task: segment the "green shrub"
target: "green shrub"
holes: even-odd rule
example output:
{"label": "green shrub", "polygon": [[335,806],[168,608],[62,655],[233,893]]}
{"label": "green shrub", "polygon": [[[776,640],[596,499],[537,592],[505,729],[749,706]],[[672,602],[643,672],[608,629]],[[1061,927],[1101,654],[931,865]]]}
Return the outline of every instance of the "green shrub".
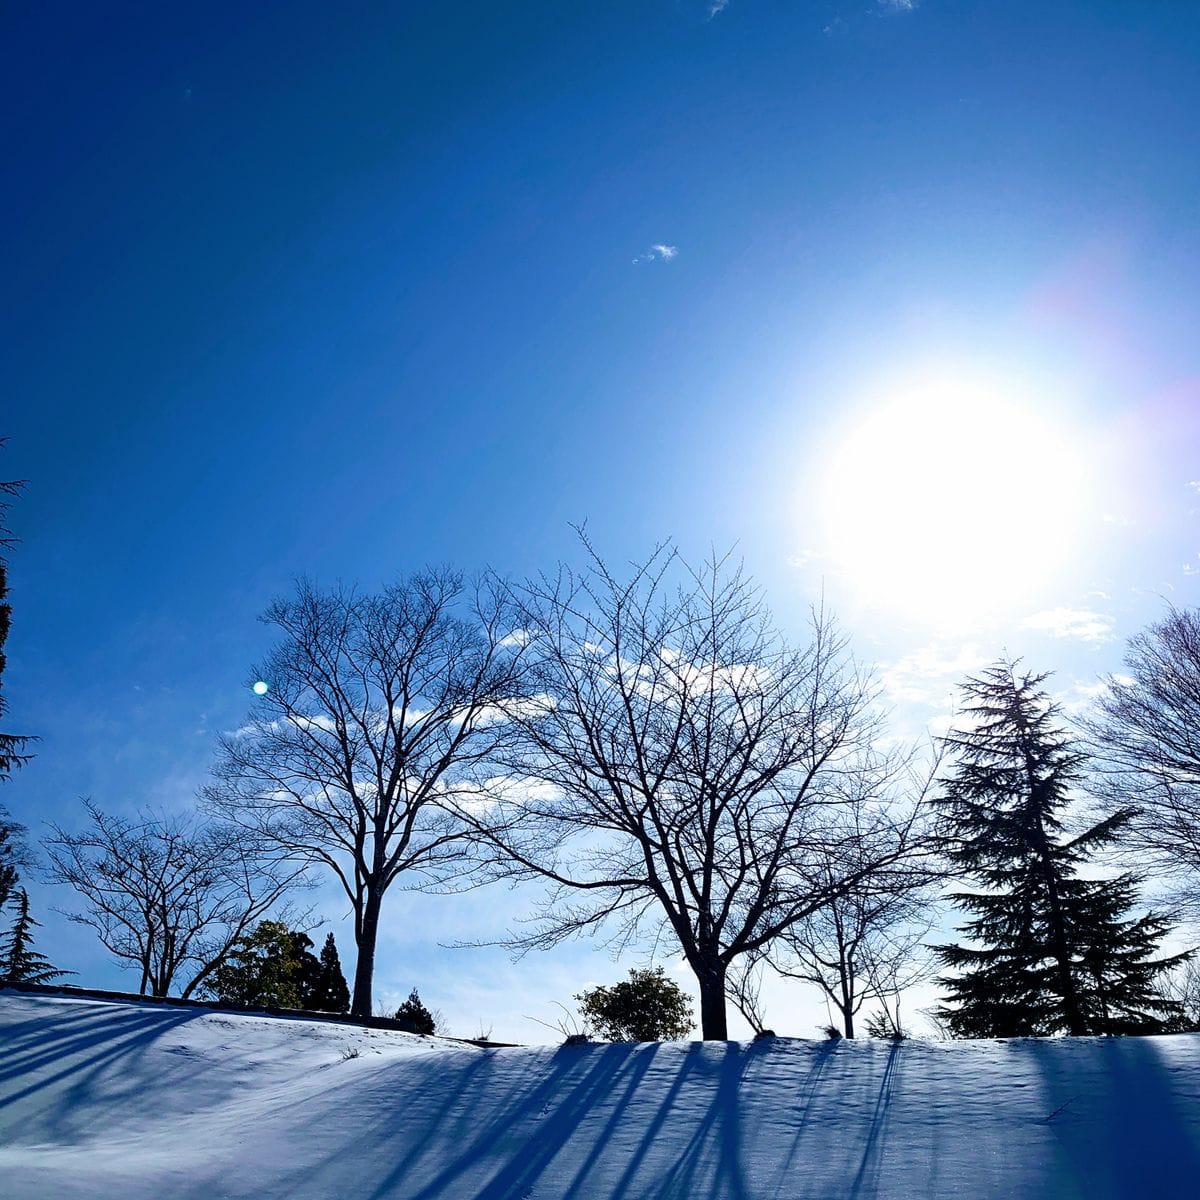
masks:
{"label": "green shrub", "polygon": [[588,989],[576,996],[581,1017],[590,1030],[604,1040],[645,1042],[684,1039],[694,1028],[695,1024],[690,1000],[674,981],[668,979],[660,966],[652,969],[630,969],[629,978],[612,986]]}

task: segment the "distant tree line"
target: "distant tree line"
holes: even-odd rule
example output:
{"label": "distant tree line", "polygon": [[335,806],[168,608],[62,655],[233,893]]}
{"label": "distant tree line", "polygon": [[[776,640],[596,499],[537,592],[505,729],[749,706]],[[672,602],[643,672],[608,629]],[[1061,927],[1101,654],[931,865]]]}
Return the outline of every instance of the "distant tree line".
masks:
{"label": "distant tree line", "polygon": [[[53,826],[45,842],[48,877],[76,891],[75,920],[90,927],[118,961],[139,973],[139,991],[364,1015],[372,1013],[376,945],[392,888],[455,889],[498,881],[539,883],[540,906],[510,944],[520,952],[589,936],[626,950],[676,949],[696,980],[702,1037],[725,1039],[730,1001],[762,1031],[761,982],[768,971],[818,987],[847,1038],[866,1009],[870,1031],[901,1037],[900,995],[942,970],[939,1021],[955,1036],[1153,1032],[1184,1028],[1194,1017],[1185,953],[1159,951],[1177,915],[1195,903],[1200,839],[1200,615],[1176,610],[1132,642],[1126,675],[1111,680],[1083,734],[1071,735],[1037,675],[1004,660],[964,684],[960,723],[931,757],[888,736],[875,685],[826,611],[815,609],[799,642],[784,636],[739,565],[721,557],[689,565],[670,544],[617,572],[584,541],[585,565],[516,583],[489,574],[474,582],[447,568],[420,571],[374,593],[302,583],[265,612],[276,642],[252,675],[263,682],[247,724],[222,738],[212,780],[195,813],[118,817],[89,802],[84,829]],[[679,1037],[693,1022],[650,970],[580,997],[595,1028],[636,1037],[651,1027]],[[0,821],[0,908],[14,923],[0,942],[5,978],[54,978],[54,969],[34,952],[28,898],[17,885],[19,828]],[[338,884],[354,913],[355,967],[347,988],[331,934],[318,956],[292,901],[321,872]],[[1110,866],[1120,854],[1177,884],[1170,911],[1141,911],[1142,874]],[[941,898],[967,914],[960,943],[929,945]],[[22,763],[30,739],[0,732],[0,776]],[[658,1024],[628,1016],[630,996],[660,1010]],[[10,620],[0,559],[0,664]],[[428,1022],[415,990],[401,1010],[423,1031]]]}

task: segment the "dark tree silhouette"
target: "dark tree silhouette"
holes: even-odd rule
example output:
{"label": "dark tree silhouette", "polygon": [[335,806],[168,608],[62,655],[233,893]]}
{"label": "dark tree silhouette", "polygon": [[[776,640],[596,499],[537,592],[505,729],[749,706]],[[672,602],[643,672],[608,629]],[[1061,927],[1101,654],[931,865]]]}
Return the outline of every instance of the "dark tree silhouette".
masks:
{"label": "dark tree silhouette", "polygon": [[[23,481],[0,481],[0,723],[6,712],[6,702],[3,692],[3,676],[6,663],[5,645],[11,628],[12,609],[8,601],[7,560],[5,553],[13,544],[13,537],[4,522],[8,506],[7,498],[16,496],[24,486]],[[28,761],[29,755],[24,752],[34,739],[30,736],[10,733],[0,728],[0,781],[8,780],[13,770]],[[4,446],[4,440],[0,438],[0,447]]]}
{"label": "dark tree silhouette", "polygon": [[[853,665],[829,619],[814,613],[810,645],[793,650],[774,629],[756,591],[740,570],[717,560],[691,571],[664,547],[622,581],[594,554],[588,571],[530,583],[517,597],[535,686],[533,695],[508,711],[520,741],[506,777],[492,782],[489,805],[468,811],[499,875],[550,882],[548,897],[529,933],[513,938],[518,948],[543,947],[608,926],[617,943],[667,936],[678,944],[698,981],[704,1038],[726,1038],[726,976],[731,963],[766,946],[788,928],[871,874],[882,888],[889,868],[909,855],[914,833],[912,805],[893,806],[900,765],[874,752],[878,725],[869,682]],[[878,853],[862,858],[863,833]]]}
{"label": "dark tree silhouette", "polygon": [[1166,617],[1132,639],[1125,658],[1124,676],[1110,676],[1094,717],[1086,724],[1094,745],[1097,768],[1097,789],[1107,802],[1129,806],[1130,816],[1121,830],[1122,840],[1171,885],[1176,899],[1200,916],[1200,611],[1171,608]]}
{"label": "dark tree silhouette", "polygon": [[45,843],[51,880],[72,886],[83,900],[83,910],[67,914],[71,920],[91,927],[114,957],[140,973],[139,993],[164,997],[183,978],[182,996],[190,996],[227,955],[239,938],[299,883],[297,867],[272,858],[233,825],[200,821],[193,817],[143,814],[136,822],[105,813],[88,800],[89,829],[71,834],[55,824]]}
{"label": "dark tree silhouette", "polygon": [[787,929],[768,952],[769,963],[778,974],[815,985],[837,1012],[845,1038],[856,1037],[856,1017],[867,1003],[874,1002],[886,1007],[888,1000],[933,974],[930,954],[924,943],[932,927],[931,871],[925,863],[915,861],[906,887],[896,871],[890,874],[885,888],[875,889],[869,875],[858,885]]}
{"label": "dark tree silhouette", "polygon": [[521,645],[509,636],[508,610],[498,590],[486,584],[470,590],[457,573],[441,570],[418,573],[372,596],[338,588],[327,593],[301,582],[294,598],[275,601],[264,617],[284,638],[256,674],[269,685],[245,729],[222,740],[217,784],[205,792],[211,805],[265,843],[306,865],[316,864],[330,870],[353,905],[357,951],[352,1013],[369,1017],[378,929],[385,894],[400,879],[410,886],[439,886],[461,881],[466,868],[463,822],[454,813],[456,797],[475,794],[473,769],[490,760],[507,731],[498,706],[520,692]]}
{"label": "dark tree silhouette", "polygon": [[73,972],[67,972],[57,969],[41,954],[33,949],[33,930],[41,925],[30,915],[28,896],[24,889],[19,889],[16,894],[17,918],[12,927],[0,940],[0,984],[13,983],[47,983]]}
{"label": "dark tree silhouette", "polygon": [[24,827],[12,821],[4,809],[0,807],[0,913],[4,910],[16,890],[19,877],[19,867],[23,865],[25,856],[21,836],[24,832]]}
{"label": "dark tree silhouette", "polygon": [[938,947],[941,962],[959,973],[945,979],[949,1003],[938,1012],[953,1033],[964,1036],[1029,1036],[1065,1032],[1072,1035],[1160,1032],[1176,1014],[1156,984],[1162,973],[1189,956],[1150,958],[1169,926],[1161,915],[1127,916],[1137,897],[1137,880],[1131,875],[1096,880],[1079,878],[1078,869],[1116,838],[1131,817],[1121,810],[1074,837],[1064,838],[1063,816],[1086,763],[1058,723],[1058,712],[1041,687],[1046,675],[1017,674],[1014,663],[1001,662],[964,685],[966,726],[945,739],[954,761],[937,798],[944,852],[958,871],[980,883],[984,891],[954,893],[953,903],[974,915],[962,929],[971,942]]}
{"label": "dark tree silhouette", "polygon": [[347,1013],[350,1003],[350,993],[341,966],[334,935],[331,931],[326,937],[319,959],[319,971],[313,991],[307,998],[305,1007],[326,1012]]}
{"label": "dark tree silhouette", "polygon": [[418,991],[414,987],[407,1000],[395,1011],[394,1018],[406,1032],[426,1036],[434,1035],[437,1028],[437,1018],[428,1010],[419,997]]}

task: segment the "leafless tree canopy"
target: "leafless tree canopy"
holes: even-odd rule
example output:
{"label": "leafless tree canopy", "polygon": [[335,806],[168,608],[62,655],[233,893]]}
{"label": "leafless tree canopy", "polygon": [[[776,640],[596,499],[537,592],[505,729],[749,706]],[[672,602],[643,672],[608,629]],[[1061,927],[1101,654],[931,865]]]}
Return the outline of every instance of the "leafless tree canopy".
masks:
{"label": "leafless tree canopy", "polygon": [[463,872],[463,826],[453,809],[476,792],[467,785],[508,731],[498,706],[519,694],[522,644],[511,632],[501,591],[487,584],[471,589],[456,572],[441,570],[422,572],[370,596],[340,588],[325,592],[301,582],[294,597],[275,602],[264,617],[283,637],[257,675],[270,686],[245,728],[222,740],[217,785],[207,790],[210,805],[300,862],[320,864],[333,873],[353,905],[358,956],[351,1012],[369,1016],[376,939],[383,896],[399,878],[421,887],[444,884]]}
{"label": "leafless tree canopy", "polygon": [[[892,863],[879,881],[868,872],[855,886],[788,929],[765,953],[777,973],[816,985],[838,1013],[844,1037],[855,1037],[855,1019],[865,1004],[873,1001],[883,1005],[883,1012],[890,1018],[887,1001],[933,973],[932,957],[924,942],[932,927],[930,869],[922,858],[915,856],[905,874],[899,862]],[[885,847],[872,846],[865,838],[860,850],[864,859],[872,862]],[[830,882],[837,871],[844,871],[843,864],[831,864]]]}
{"label": "leafless tree canopy", "polygon": [[1126,676],[1108,678],[1108,692],[1098,700],[1098,716],[1088,724],[1106,799],[1134,808],[1136,815],[1127,827],[1126,840],[1150,859],[1150,863],[1178,883],[1183,872],[1183,893],[1179,898],[1195,913],[1200,912],[1200,685],[1200,611],[1171,609],[1166,617],[1132,639],[1125,660]]}
{"label": "leafless tree canopy", "polygon": [[[898,766],[875,752],[877,725],[869,682],[849,661],[842,640],[824,614],[814,614],[809,645],[794,650],[776,631],[742,570],[716,559],[693,571],[666,547],[619,580],[596,556],[582,575],[564,569],[554,578],[529,585],[520,596],[523,629],[538,678],[535,695],[509,711],[522,740],[505,782],[494,787],[487,836],[498,871],[550,881],[549,899],[520,944],[545,947],[607,924],[615,939],[673,936],[698,978],[704,1037],[726,1037],[725,978],[730,963],[763,947],[862,877],[903,856],[911,834],[911,813],[896,816],[888,803]],[[865,863],[858,851],[863,831],[871,830],[880,855]]]}
{"label": "leafless tree canopy", "polygon": [[140,971],[140,993],[163,997],[180,984],[184,998],[192,994],[252,924],[276,906],[296,880],[298,868],[285,866],[247,845],[242,832],[231,826],[183,817],[145,815],[135,823],[109,814],[87,801],[91,827],[75,835],[55,826],[45,843],[51,880],[74,887],[84,904],[81,911],[68,913],[69,918],[94,929],[107,949],[126,965]]}

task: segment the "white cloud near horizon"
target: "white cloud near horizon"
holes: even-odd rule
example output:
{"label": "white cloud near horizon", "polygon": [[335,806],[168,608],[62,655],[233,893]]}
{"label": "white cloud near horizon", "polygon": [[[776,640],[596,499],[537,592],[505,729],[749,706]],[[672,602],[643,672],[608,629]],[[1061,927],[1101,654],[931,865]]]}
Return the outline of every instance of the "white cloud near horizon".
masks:
{"label": "white cloud near horizon", "polygon": [[1091,609],[1079,609],[1066,606],[1060,606],[1028,616],[1021,623],[1021,628],[1045,633],[1057,638],[1068,638],[1091,642],[1102,642],[1112,639],[1114,622],[1110,616]]}

